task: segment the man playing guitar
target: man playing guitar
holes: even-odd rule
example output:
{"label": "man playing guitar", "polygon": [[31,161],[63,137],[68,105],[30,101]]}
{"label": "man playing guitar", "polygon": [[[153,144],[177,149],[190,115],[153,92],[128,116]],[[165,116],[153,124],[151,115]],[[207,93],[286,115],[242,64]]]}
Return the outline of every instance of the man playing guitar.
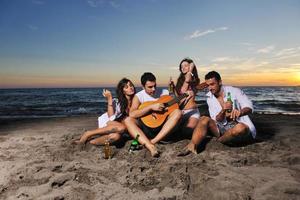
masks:
{"label": "man playing guitar", "polygon": [[[153,157],[158,157],[159,153],[155,145],[157,143],[167,136],[175,127],[178,123],[182,116],[182,112],[178,108],[169,113],[166,119],[162,125],[155,128],[148,127],[139,119],[152,113],[164,113],[168,109],[167,104],[158,101],[150,104],[146,106],[139,108],[143,103],[157,100],[156,93],[156,78],[151,72],[147,72],[142,75],[141,79],[141,83],[143,87],[143,91],[137,92],[132,101],[132,105],[130,109],[129,116],[125,120],[125,124],[130,135],[134,138],[139,135],[138,141],[148,149]],[[155,118],[154,114],[152,117]]]}

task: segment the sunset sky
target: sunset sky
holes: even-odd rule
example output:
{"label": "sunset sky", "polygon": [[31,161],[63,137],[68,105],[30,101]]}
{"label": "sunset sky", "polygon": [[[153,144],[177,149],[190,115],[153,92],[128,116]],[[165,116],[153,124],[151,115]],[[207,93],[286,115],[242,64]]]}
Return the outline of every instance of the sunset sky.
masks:
{"label": "sunset sky", "polygon": [[207,72],[213,70],[219,71],[225,84],[241,86],[264,85],[300,85],[300,0],[230,0],[226,1],[216,0],[67,0],[0,0],[0,88],[55,87],[89,87],[114,86],[121,78],[126,77],[131,79],[138,85],[142,73],[148,71],[153,72],[157,77],[159,85],[166,85],[170,76],[175,79],[179,76],[178,65],[182,58],[189,57],[195,61],[199,75],[202,80]]}

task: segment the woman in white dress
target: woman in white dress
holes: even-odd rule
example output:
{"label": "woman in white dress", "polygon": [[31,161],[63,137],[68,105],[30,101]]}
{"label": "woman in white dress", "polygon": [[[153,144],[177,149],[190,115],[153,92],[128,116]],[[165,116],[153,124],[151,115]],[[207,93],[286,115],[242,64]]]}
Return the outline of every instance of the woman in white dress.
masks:
{"label": "woman in white dress", "polygon": [[111,143],[115,142],[121,139],[121,135],[126,131],[126,127],[123,121],[128,115],[132,100],[136,92],[135,88],[132,82],[128,78],[124,78],[118,82],[116,91],[117,95],[117,98],[112,98],[112,95],[110,91],[105,89],[103,91],[103,95],[107,100],[107,112],[100,116],[98,119],[99,128],[91,130],[84,132],[80,139],[74,141],[75,144],[85,144],[89,141],[92,145],[103,145],[107,140]]}

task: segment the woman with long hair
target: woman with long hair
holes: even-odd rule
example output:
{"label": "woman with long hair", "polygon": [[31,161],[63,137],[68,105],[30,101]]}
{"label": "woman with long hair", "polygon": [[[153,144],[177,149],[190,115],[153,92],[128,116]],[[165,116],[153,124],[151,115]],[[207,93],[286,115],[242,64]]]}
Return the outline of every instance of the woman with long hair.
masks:
{"label": "woman with long hair", "polygon": [[197,87],[200,82],[200,80],[198,76],[197,68],[192,59],[188,58],[185,58],[180,62],[179,67],[180,74],[177,80],[176,86],[172,82],[174,88],[175,88],[174,92],[176,96],[179,96],[185,93],[187,93],[189,96],[180,103],[180,107],[183,113],[182,120],[184,130],[189,130],[192,134],[192,130],[195,128],[200,117],[200,113],[198,109],[197,105],[195,101],[195,96],[197,92]]}
{"label": "woman with long hair", "polygon": [[136,92],[135,88],[132,82],[128,78],[124,78],[118,82],[116,91],[117,97],[113,99],[110,91],[105,89],[103,91],[103,95],[107,100],[107,112],[98,118],[99,128],[92,130],[87,131],[83,133],[79,140],[74,141],[74,143],[79,144],[84,144],[88,141],[94,145],[102,145],[108,140],[110,143],[115,142],[121,139],[121,135],[126,131],[126,127],[123,122],[128,115],[132,100]]}

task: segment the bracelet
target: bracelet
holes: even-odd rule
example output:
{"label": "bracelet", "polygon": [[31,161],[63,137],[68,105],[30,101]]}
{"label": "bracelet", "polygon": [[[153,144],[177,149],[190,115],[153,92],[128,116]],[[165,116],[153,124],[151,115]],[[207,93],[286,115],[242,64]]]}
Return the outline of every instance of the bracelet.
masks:
{"label": "bracelet", "polygon": [[113,104],[108,104],[108,106],[113,106]]}

